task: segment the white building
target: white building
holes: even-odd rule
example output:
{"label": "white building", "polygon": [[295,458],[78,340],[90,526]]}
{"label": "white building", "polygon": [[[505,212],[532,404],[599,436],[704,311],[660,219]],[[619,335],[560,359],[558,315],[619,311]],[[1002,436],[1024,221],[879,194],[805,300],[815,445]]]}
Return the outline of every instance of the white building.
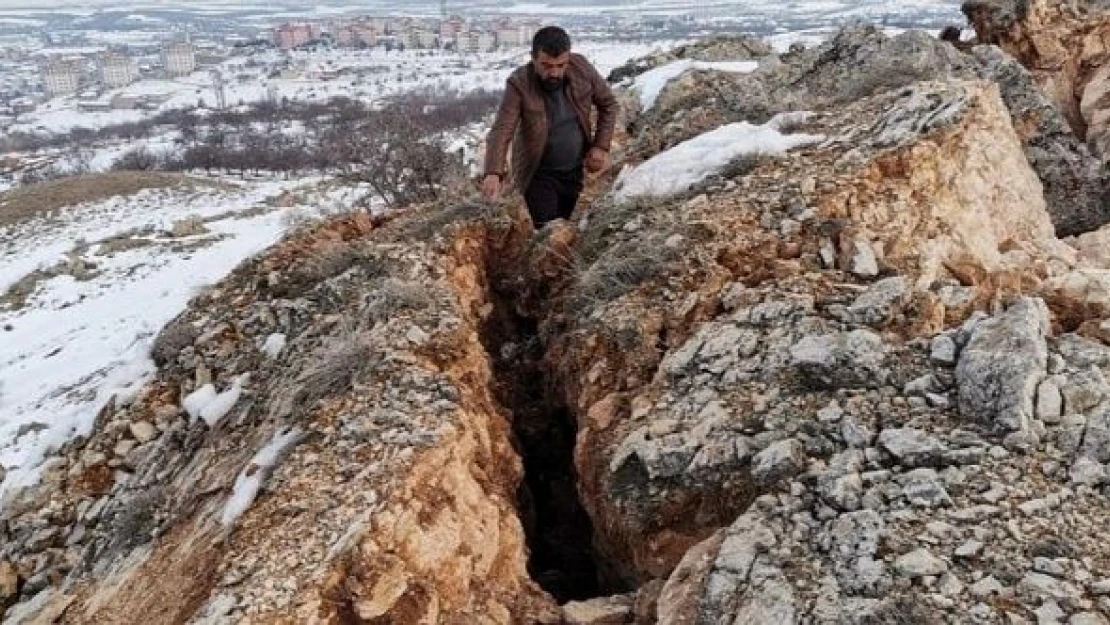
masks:
{"label": "white building", "polygon": [[428,49],[438,47],[438,33],[423,29],[414,28],[412,29],[407,29],[404,33],[402,41],[406,49]]}
{"label": "white building", "polygon": [[100,57],[99,64],[100,75],[102,84],[108,88],[119,88],[130,84],[138,79],[138,65],[136,61],[122,54],[106,53]]}
{"label": "white building", "polygon": [[372,18],[369,20],[369,24],[379,35],[386,34],[393,34],[395,27],[392,21],[386,18]]}
{"label": "white building", "polygon": [[459,35],[459,46],[461,51],[466,52],[487,52],[496,48],[496,38],[492,33],[480,31],[470,31]]}
{"label": "white building", "polygon": [[76,60],[54,60],[47,65],[43,75],[45,92],[48,97],[52,97],[76,93],[80,84],[81,71],[80,62]]}
{"label": "white building", "polygon": [[184,76],[196,71],[196,53],[193,44],[189,42],[171,42],[166,44],[163,50],[163,61],[165,68],[167,74],[172,77]]}
{"label": "white building", "polygon": [[529,45],[531,37],[527,28],[523,27],[516,27],[512,28],[502,28],[497,30],[496,35],[497,45],[504,48],[510,48],[521,47]]}
{"label": "white building", "polygon": [[420,47],[423,48],[429,49],[438,47],[439,41],[438,33],[426,30],[421,30],[419,33],[419,39]]}

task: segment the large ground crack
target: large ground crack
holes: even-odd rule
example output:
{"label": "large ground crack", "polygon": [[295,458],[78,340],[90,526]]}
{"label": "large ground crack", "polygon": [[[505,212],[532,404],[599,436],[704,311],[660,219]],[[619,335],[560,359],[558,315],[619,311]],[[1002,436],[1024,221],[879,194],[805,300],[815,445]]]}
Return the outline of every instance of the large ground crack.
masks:
{"label": "large ground crack", "polygon": [[[501,291],[493,286],[491,296],[494,309],[482,330],[482,338],[494,366],[494,386],[499,400],[511,414],[516,448],[523,461],[526,476],[517,493],[518,508],[529,546],[528,570],[531,577],[560,603],[620,593],[628,590],[609,571],[614,569],[600,559],[595,547],[592,522],[580,500],[573,460],[577,431],[574,416],[567,408],[544,362],[544,348],[537,329],[537,320],[520,313],[522,293],[516,292],[522,282],[514,280],[516,287]],[[547,292],[536,285],[530,285],[530,292]]]}

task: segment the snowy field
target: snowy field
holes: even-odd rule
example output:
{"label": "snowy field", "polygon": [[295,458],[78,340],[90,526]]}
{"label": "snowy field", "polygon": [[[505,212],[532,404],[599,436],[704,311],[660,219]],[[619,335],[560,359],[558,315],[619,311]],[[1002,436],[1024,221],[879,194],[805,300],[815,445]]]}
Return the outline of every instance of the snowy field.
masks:
{"label": "snowy field", "polygon": [[[313,192],[316,180],[304,179],[293,181],[265,181],[151,190],[68,209],[61,218],[35,220],[0,230],[0,293],[31,272],[79,258],[92,275],[60,275],[41,281],[22,309],[0,311],[0,464],[8,470],[0,493],[34,481],[44,455],[78,433],[87,433],[99,408],[113,396],[125,402],[155,371],[148,351],[159,330],[180,312],[196,291],[217,281],[244,259],[275,243],[292,223],[325,210],[350,205],[352,189],[338,188],[327,193]],[[276,208],[273,199],[298,187],[309,190],[310,205]],[[175,221],[193,218],[205,221],[203,231],[169,235]]]}

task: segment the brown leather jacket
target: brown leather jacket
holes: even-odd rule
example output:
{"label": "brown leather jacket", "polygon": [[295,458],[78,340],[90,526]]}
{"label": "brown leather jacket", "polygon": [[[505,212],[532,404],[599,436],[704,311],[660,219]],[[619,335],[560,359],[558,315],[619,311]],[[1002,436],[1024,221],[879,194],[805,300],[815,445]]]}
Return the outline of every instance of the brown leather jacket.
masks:
{"label": "brown leather jacket", "polygon": [[[538,167],[543,155],[548,137],[548,121],[542,87],[531,62],[515,70],[507,81],[504,95],[495,120],[487,138],[484,166],[484,174],[499,174],[504,181],[508,175],[507,154],[510,142],[512,142],[512,181],[521,191],[527,186]],[[608,84],[585,58],[578,54],[572,54],[566,73],[567,93],[591,148],[596,147],[609,151],[618,113],[618,103]],[[596,130],[591,130],[591,106],[597,106]]]}

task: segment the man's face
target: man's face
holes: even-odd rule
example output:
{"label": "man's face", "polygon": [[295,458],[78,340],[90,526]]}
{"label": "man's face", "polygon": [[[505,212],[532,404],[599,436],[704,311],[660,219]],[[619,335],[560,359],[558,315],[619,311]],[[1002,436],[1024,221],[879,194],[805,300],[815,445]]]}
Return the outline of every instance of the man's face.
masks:
{"label": "man's face", "polygon": [[533,63],[537,73],[546,88],[553,89],[559,89],[563,84],[567,67],[570,60],[570,52],[568,51],[556,56],[552,56],[543,51],[541,51],[533,57]]}

